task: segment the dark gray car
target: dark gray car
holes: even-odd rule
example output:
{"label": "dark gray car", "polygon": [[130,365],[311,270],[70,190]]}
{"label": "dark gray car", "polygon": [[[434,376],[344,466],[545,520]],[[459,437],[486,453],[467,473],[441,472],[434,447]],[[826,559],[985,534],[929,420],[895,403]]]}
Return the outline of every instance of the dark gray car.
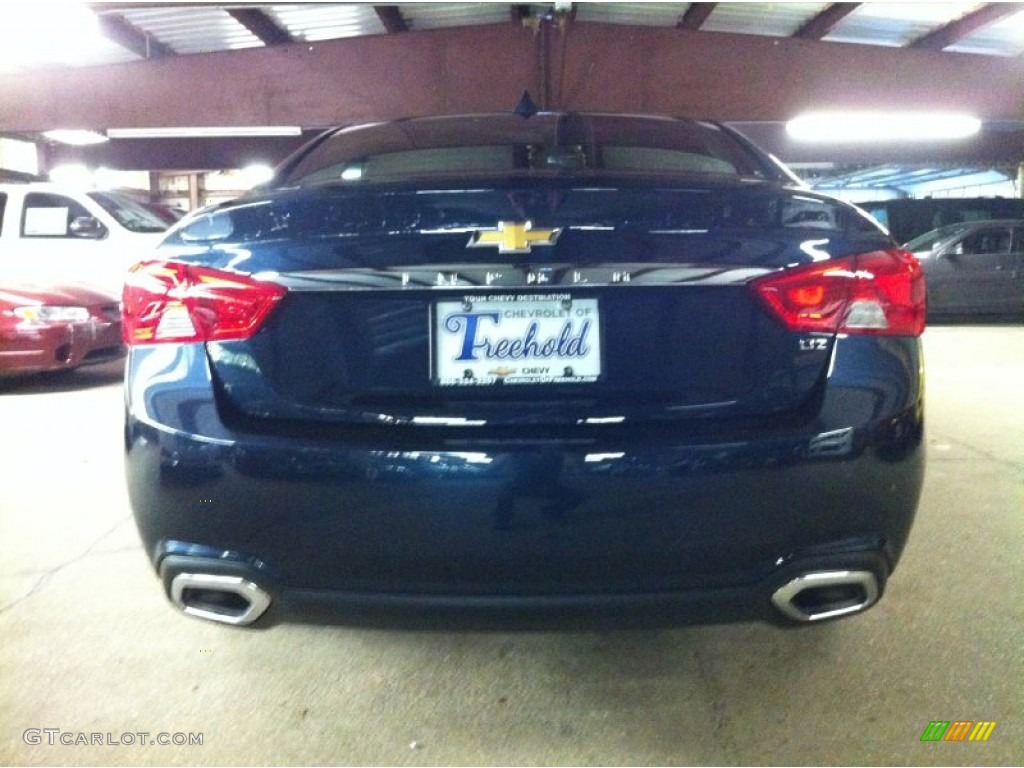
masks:
{"label": "dark gray car", "polygon": [[1024,318],[1024,220],[985,220],[947,225],[931,231],[906,243],[904,247],[920,260],[927,282],[929,315],[976,315]]}

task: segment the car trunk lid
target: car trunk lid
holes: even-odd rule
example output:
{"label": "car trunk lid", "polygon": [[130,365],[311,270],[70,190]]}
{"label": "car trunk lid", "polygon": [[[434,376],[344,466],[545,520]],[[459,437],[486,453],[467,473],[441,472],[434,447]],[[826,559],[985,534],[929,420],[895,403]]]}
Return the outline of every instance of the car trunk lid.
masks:
{"label": "car trunk lid", "polygon": [[653,184],[619,180],[585,185],[559,180],[527,185],[507,181],[473,188],[420,189],[387,187],[354,191],[328,187],[285,191],[217,211],[181,231],[170,249],[178,258],[218,268],[234,268],[287,287],[288,293],[257,333],[246,339],[208,343],[209,356],[225,410],[252,423],[456,428],[519,425],[547,427],[694,419],[767,418],[799,412],[813,401],[826,373],[833,334],[791,334],[759,301],[749,281],[784,268],[887,246],[885,236],[849,207],[819,196],[763,183],[741,182]]}

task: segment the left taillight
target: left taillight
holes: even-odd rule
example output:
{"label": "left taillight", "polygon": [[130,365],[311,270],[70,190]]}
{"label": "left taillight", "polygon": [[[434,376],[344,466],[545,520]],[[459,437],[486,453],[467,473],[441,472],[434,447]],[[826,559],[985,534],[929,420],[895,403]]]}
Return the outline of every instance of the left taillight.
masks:
{"label": "left taillight", "polygon": [[150,261],[136,265],[127,275],[123,295],[123,336],[126,343],[132,345],[178,342],[199,342],[244,339],[254,334],[286,291],[284,287],[243,275],[180,262]]}
{"label": "left taillight", "polygon": [[774,273],[752,281],[751,287],[771,312],[791,331],[881,335],[920,335],[925,328],[926,298],[924,275],[916,258],[906,251],[892,249],[808,264]]}

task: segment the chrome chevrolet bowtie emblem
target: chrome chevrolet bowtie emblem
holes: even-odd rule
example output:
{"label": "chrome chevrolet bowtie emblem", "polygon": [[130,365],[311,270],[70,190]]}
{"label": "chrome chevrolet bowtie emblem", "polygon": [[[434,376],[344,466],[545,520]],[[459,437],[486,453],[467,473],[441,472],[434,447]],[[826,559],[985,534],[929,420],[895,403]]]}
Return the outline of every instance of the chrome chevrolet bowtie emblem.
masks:
{"label": "chrome chevrolet bowtie emblem", "polygon": [[534,229],[531,222],[510,222],[500,221],[496,229],[478,230],[470,240],[466,247],[490,247],[497,246],[499,253],[518,254],[531,252],[533,246],[552,246],[557,240],[562,229]]}

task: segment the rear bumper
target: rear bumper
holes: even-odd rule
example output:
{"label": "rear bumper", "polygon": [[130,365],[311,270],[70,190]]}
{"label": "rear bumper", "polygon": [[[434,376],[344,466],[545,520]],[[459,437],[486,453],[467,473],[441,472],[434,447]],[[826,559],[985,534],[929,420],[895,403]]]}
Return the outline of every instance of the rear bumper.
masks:
{"label": "rear bumper", "polygon": [[[304,616],[333,604],[349,616],[400,614],[404,619],[502,615],[521,627],[531,619],[679,623],[781,618],[771,596],[803,573],[844,571],[870,573],[880,595],[905,546],[917,506],[924,473],[923,422],[916,339],[901,347],[901,362],[880,373],[868,365],[835,366],[818,418],[808,423],[751,434],[687,435],[685,429],[637,436],[614,431],[589,443],[490,438],[443,445],[426,431],[418,445],[382,439],[370,446],[329,436],[291,437],[234,432],[220,420],[204,356],[194,347],[133,350],[127,382],[126,463],[129,492],[140,534],[169,594],[176,573],[203,573],[236,577],[265,590],[273,602],[266,617]],[[870,351],[862,345],[845,354],[863,362]]]}
{"label": "rear bumper", "polygon": [[[835,552],[798,558],[757,583],[740,586],[654,592],[546,595],[448,595],[356,592],[291,588],[276,582],[262,563],[219,557],[211,550],[172,541],[167,550],[189,554],[168,554],[159,560],[159,572],[167,597],[187,614],[235,625],[247,625],[258,621],[261,628],[292,621],[428,629],[603,629],[717,624],[756,620],[783,625],[831,619],[865,610],[875,604],[884,592],[890,569],[889,557],[880,549],[851,549],[838,544]],[[809,574],[829,574],[849,581],[852,574],[871,583],[871,591],[850,601],[813,608],[802,605],[796,614],[781,603]],[[248,597],[239,607],[203,604],[202,595],[189,595],[187,580],[197,575],[221,589],[226,582],[245,586],[231,590]],[[258,591],[261,600],[248,602],[250,591]]]}
{"label": "rear bumper", "polygon": [[[351,615],[405,613],[407,618],[476,616],[550,620],[696,623],[779,618],[770,596],[791,579],[811,571],[871,571],[881,592],[903,549],[914,516],[922,473],[921,447],[915,439],[896,460],[867,445],[857,457],[825,460],[804,456],[796,443],[751,447],[696,445],[599,452],[622,456],[591,461],[575,450],[466,455],[432,451],[367,451],[324,446],[282,449],[264,445],[221,445],[136,424],[129,431],[128,473],[130,494],[141,536],[167,587],[176,572],[223,573],[248,578],[272,595],[278,616],[309,615],[311,605],[343,607]],[[554,476],[541,469],[560,466]]]}

